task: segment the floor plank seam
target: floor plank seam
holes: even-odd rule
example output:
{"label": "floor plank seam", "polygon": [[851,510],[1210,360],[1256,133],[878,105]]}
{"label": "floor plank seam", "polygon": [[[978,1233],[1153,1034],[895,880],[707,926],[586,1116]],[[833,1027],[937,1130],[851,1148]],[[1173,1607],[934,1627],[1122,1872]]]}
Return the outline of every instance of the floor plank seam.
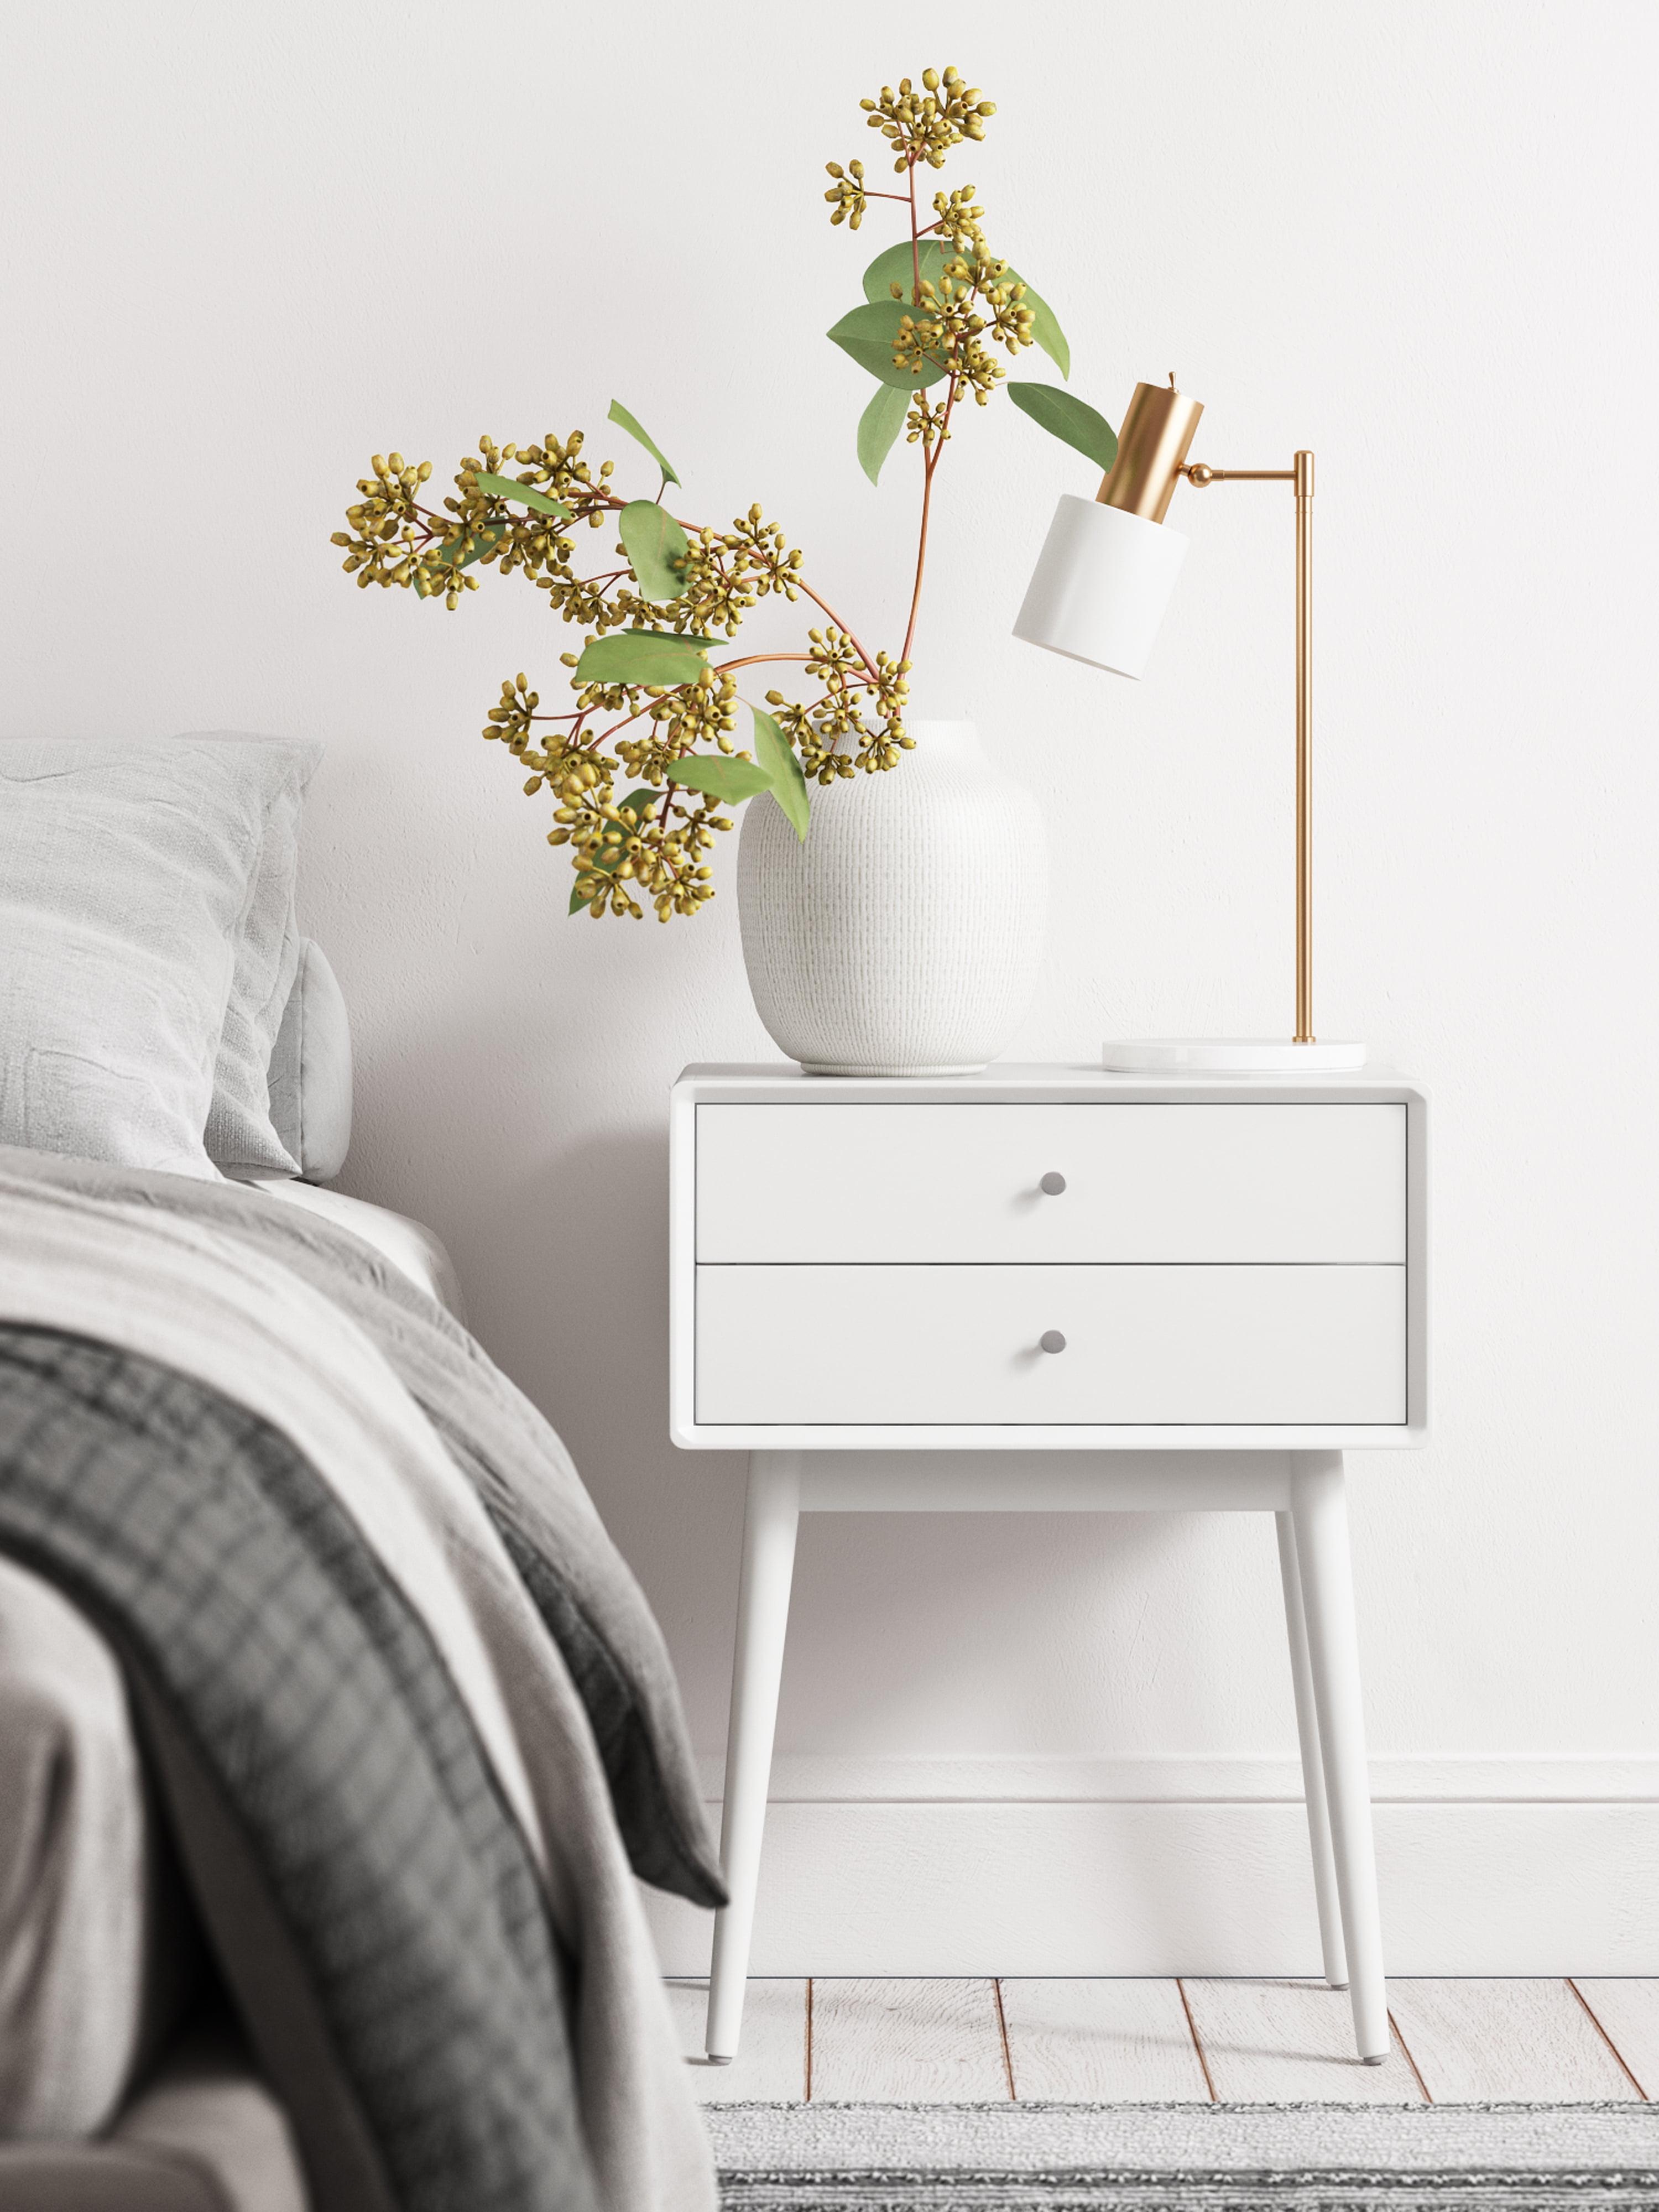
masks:
{"label": "floor plank seam", "polygon": [[1390,2031],[1398,2043],[1425,2102],[1431,2106],[1436,2101],[1391,2009],[1387,2014]]}
{"label": "floor plank seam", "polygon": [[1218,2101],[1206,2056],[1198,2033],[1183,1980],[1176,1976],[1176,1986],[1180,1997],[1188,2031],[1200,2068],[1210,2100],[1212,2104]]}
{"label": "floor plank seam", "polygon": [[1018,2102],[1000,1978],[994,1978],[992,1984],[1005,2072],[1010,2102]]}
{"label": "floor plank seam", "polygon": [[1627,2062],[1574,1978],[1570,1976],[1565,1978],[1567,1984],[1613,2057],[1643,2102],[1650,2101],[1645,2088]]}

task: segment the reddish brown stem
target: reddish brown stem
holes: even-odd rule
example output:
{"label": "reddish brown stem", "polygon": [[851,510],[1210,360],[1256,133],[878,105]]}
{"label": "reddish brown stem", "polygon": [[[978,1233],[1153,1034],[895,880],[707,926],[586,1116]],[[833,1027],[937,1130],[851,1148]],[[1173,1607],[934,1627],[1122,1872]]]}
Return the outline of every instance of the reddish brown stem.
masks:
{"label": "reddish brown stem", "polygon": [[617,732],[643,715],[648,714],[652,707],[658,702],[649,700],[646,706],[626,716],[620,721],[599,734],[595,740],[596,744],[605,745]]}
{"label": "reddish brown stem", "polygon": [[[949,380],[945,406],[937,434],[924,463],[924,489],[913,593],[901,659],[909,661],[916,627],[927,556],[933,477],[944,446],[957,388],[954,371]],[[919,242],[923,234],[918,227],[915,179],[915,159],[913,155],[908,179],[912,237],[914,283],[913,299],[919,311],[921,305]],[[939,229],[943,225],[935,222],[928,230]]]}
{"label": "reddish brown stem", "polygon": [[915,179],[915,157],[912,154],[907,176],[908,192],[913,256],[913,302],[919,310],[921,304],[921,288],[919,248],[920,234],[918,228]]}
{"label": "reddish brown stem", "polygon": [[848,639],[860,656],[866,675],[874,682],[877,677],[876,665],[870,653],[842,617],[802,580],[796,578],[796,586],[826,614]]}
{"label": "reddish brown stem", "polygon": [[924,489],[916,567],[910,610],[901,659],[909,660],[916,626],[927,556],[933,476],[942,453],[957,392],[957,380],[953,371],[949,381],[945,410],[924,470]]}

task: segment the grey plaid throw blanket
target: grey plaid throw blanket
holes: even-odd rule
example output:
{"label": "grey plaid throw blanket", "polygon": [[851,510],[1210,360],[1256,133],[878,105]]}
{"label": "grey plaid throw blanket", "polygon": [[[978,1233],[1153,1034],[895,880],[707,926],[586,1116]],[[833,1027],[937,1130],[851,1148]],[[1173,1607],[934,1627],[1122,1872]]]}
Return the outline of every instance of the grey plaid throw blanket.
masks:
{"label": "grey plaid throw blanket", "polygon": [[616,1814],[623,1808],[636,1859],[687,1893],[713,1883],[672,1688],[647,1614],[549,1432],[451,1322],[346,1234],[255,1194],[106,1170],[0,1152],[0,1547],[70,1595],[121,1656],[204,1920],[298,2133],[319,2212],[703,2212],[714,2201],[707,2142],[684,2083]]}
{"label": "grey plaid throw blanket", "polygon": [[560,1959],[526,1846],[501,1799],[429,1638],[380,1571],[337,1500],[276,1430],[191,1380],[106,1345],[0,1327],[0,1540],[15,1557],[52,1577],[95,1619],[195,1750],[203,1771],[236,1820],[301,1959],[400,2207],[582,2208],[596,2201],[576,2115]]}

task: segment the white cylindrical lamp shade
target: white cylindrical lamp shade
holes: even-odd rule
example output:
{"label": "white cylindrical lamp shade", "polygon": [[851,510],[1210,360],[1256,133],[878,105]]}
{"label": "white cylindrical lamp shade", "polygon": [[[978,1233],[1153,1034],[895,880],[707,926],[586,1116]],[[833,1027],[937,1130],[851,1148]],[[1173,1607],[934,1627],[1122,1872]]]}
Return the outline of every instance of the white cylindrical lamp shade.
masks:
{"label": "white cylindrical lamp shade", "polygon": [[1138,678],[1144,671],[1190,541],[1165,525],[1074,495],[1062,495],[1013,630],[1018,638],[1108,671]]}

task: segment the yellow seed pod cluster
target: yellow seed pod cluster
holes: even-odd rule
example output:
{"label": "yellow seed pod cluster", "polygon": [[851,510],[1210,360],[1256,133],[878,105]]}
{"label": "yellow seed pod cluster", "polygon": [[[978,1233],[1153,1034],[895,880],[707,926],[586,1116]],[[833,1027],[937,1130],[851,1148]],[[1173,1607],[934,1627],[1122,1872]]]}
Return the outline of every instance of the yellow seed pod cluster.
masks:
{"label": "yellow seed pod cluster", "polygon": [[980,255],[987,252],[981,226],[985,211],[975,200],[975,188],[970,185],[952,191],[935,192],[932,204],[939,234],[967,255]]}
{"label": "yellow seed pod cluster", "polygon": [[905,76],[896,88],[884,87],[878,98],[861,100],[869,127],[878,130],[895,150],[895,173],[902,173],[921,161],[939,169],[950,149],[965,139],[982,140],[985,121],[996,112],[994,103],[983,100],[977,88],[969,88],[953,66],[940,73],[930,68],[923,71],[919,86]]}
{"label": "yellow seed pod cluster", "polygon": [[[917,371],[944,362],[952,372],[946,398],[939,414],[921,399],[907,420],[910,443],[921,440],[926,448],[948,435],[949,407],[967,395],[983,406],[1005,372],[987,348],[987,338],[1014,353],[1035,343],[1035,312],[1026,301],[1026,288],[1001,261],[985,250],[982,242],[941,262],[938,283],[925,275],[915,286],[912,309],[901,315],[892,349],[895,368]],[[904,298],[902,284],[890,287],[896,299]]]}
{"label": "yellow seed pod cluster", "polygon": [[844,168],[838,161],[826,163],[826,173],[833,181],[823,197],[832,205],[831,225],[841,225],[844,221],[854,232],[860,228],[867,206],[864,164],[854,159]]}

